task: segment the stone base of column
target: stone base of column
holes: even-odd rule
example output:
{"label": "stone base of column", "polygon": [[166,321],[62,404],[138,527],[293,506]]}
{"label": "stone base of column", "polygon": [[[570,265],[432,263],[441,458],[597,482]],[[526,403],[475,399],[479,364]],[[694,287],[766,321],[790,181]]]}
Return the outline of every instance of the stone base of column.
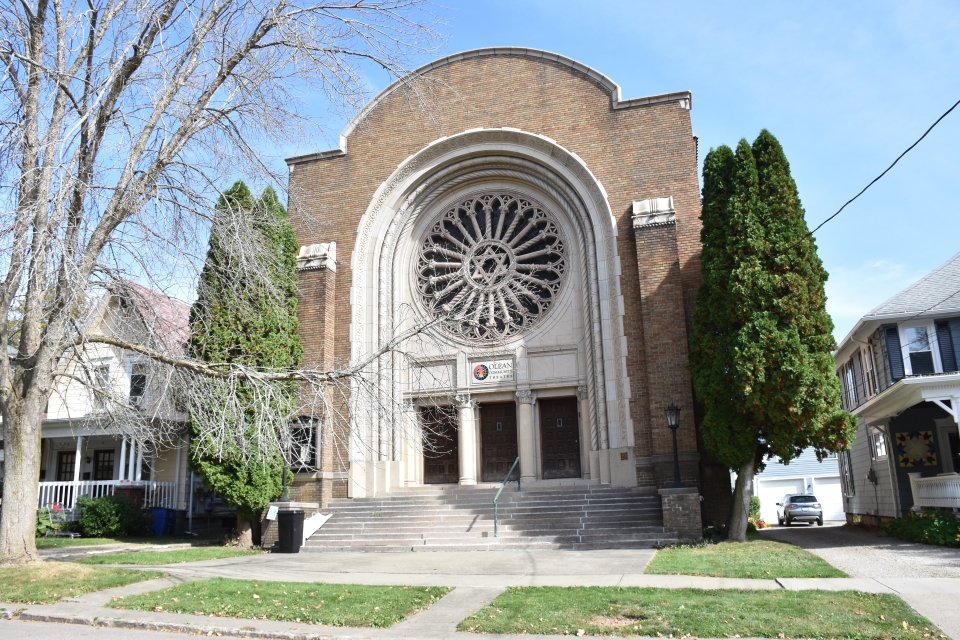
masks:
{"label": "stone base of column", "polygon": [[694,541],[702,539],[702,525],[699,490],[693,487],[659,489],[662,505],[664,528],[669,531],[676,531],[681,541]]}

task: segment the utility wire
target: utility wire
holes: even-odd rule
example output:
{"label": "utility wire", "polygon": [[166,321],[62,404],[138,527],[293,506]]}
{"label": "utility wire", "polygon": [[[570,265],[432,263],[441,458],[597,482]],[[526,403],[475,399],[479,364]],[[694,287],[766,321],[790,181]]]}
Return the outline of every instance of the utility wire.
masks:
{"label": "utility wire", "polygon": [[840,214],[846,207],[857,199],[874,184],[890,171],[901,159],[921,142],[936,126],[960,104],[960,99],[945,112],[909,147],[904,151],[880,174],[875,178],[853,197],[841,206],[839,210],[821,223],[815,228],[807,233],[805,237],[811,236],[822,227]]}

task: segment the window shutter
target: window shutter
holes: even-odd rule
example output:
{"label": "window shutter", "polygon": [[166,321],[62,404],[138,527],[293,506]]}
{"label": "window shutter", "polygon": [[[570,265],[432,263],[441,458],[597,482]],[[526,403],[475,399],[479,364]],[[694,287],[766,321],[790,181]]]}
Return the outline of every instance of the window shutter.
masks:
{"label": "window shutter", "polygon": [[904,378],[904,369],[903,356],[900,343],[898,329],[895,325],[884,327],[884,334],[890,371],[891,382],[895,382]]}
{"label": "window shutter", "polygon": [[937,341],[939,346],[940,354],[944,373],[955,372],[958,370],[956,354],[951,334],[949,322],[937,322],[936,327]]}

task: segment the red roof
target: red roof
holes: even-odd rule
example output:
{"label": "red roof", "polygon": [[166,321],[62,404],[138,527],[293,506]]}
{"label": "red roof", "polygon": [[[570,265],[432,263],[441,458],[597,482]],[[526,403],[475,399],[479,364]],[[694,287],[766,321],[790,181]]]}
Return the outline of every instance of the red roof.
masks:
{"label": "red roof", "polygon": [[190,333],[189,320],[191,305],[127,280],[123,280],[121,294],[133,303],[139,314],[158,340],[174,355],[184,355]]}

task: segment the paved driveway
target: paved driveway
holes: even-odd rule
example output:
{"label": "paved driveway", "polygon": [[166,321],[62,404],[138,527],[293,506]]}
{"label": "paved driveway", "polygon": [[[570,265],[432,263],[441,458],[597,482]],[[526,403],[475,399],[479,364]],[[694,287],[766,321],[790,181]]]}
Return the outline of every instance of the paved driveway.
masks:
{"label": "paved driveway", "polygon": [[859,527],[845,526],[841,523],[828,523],[823,527],[800,525],[788,527],[773,526],[763,531],[770,537],[795,544],[818,555],[834,566],[857,578],[960,578],[960,549],[912,543],[881,535],[874,531]]}

